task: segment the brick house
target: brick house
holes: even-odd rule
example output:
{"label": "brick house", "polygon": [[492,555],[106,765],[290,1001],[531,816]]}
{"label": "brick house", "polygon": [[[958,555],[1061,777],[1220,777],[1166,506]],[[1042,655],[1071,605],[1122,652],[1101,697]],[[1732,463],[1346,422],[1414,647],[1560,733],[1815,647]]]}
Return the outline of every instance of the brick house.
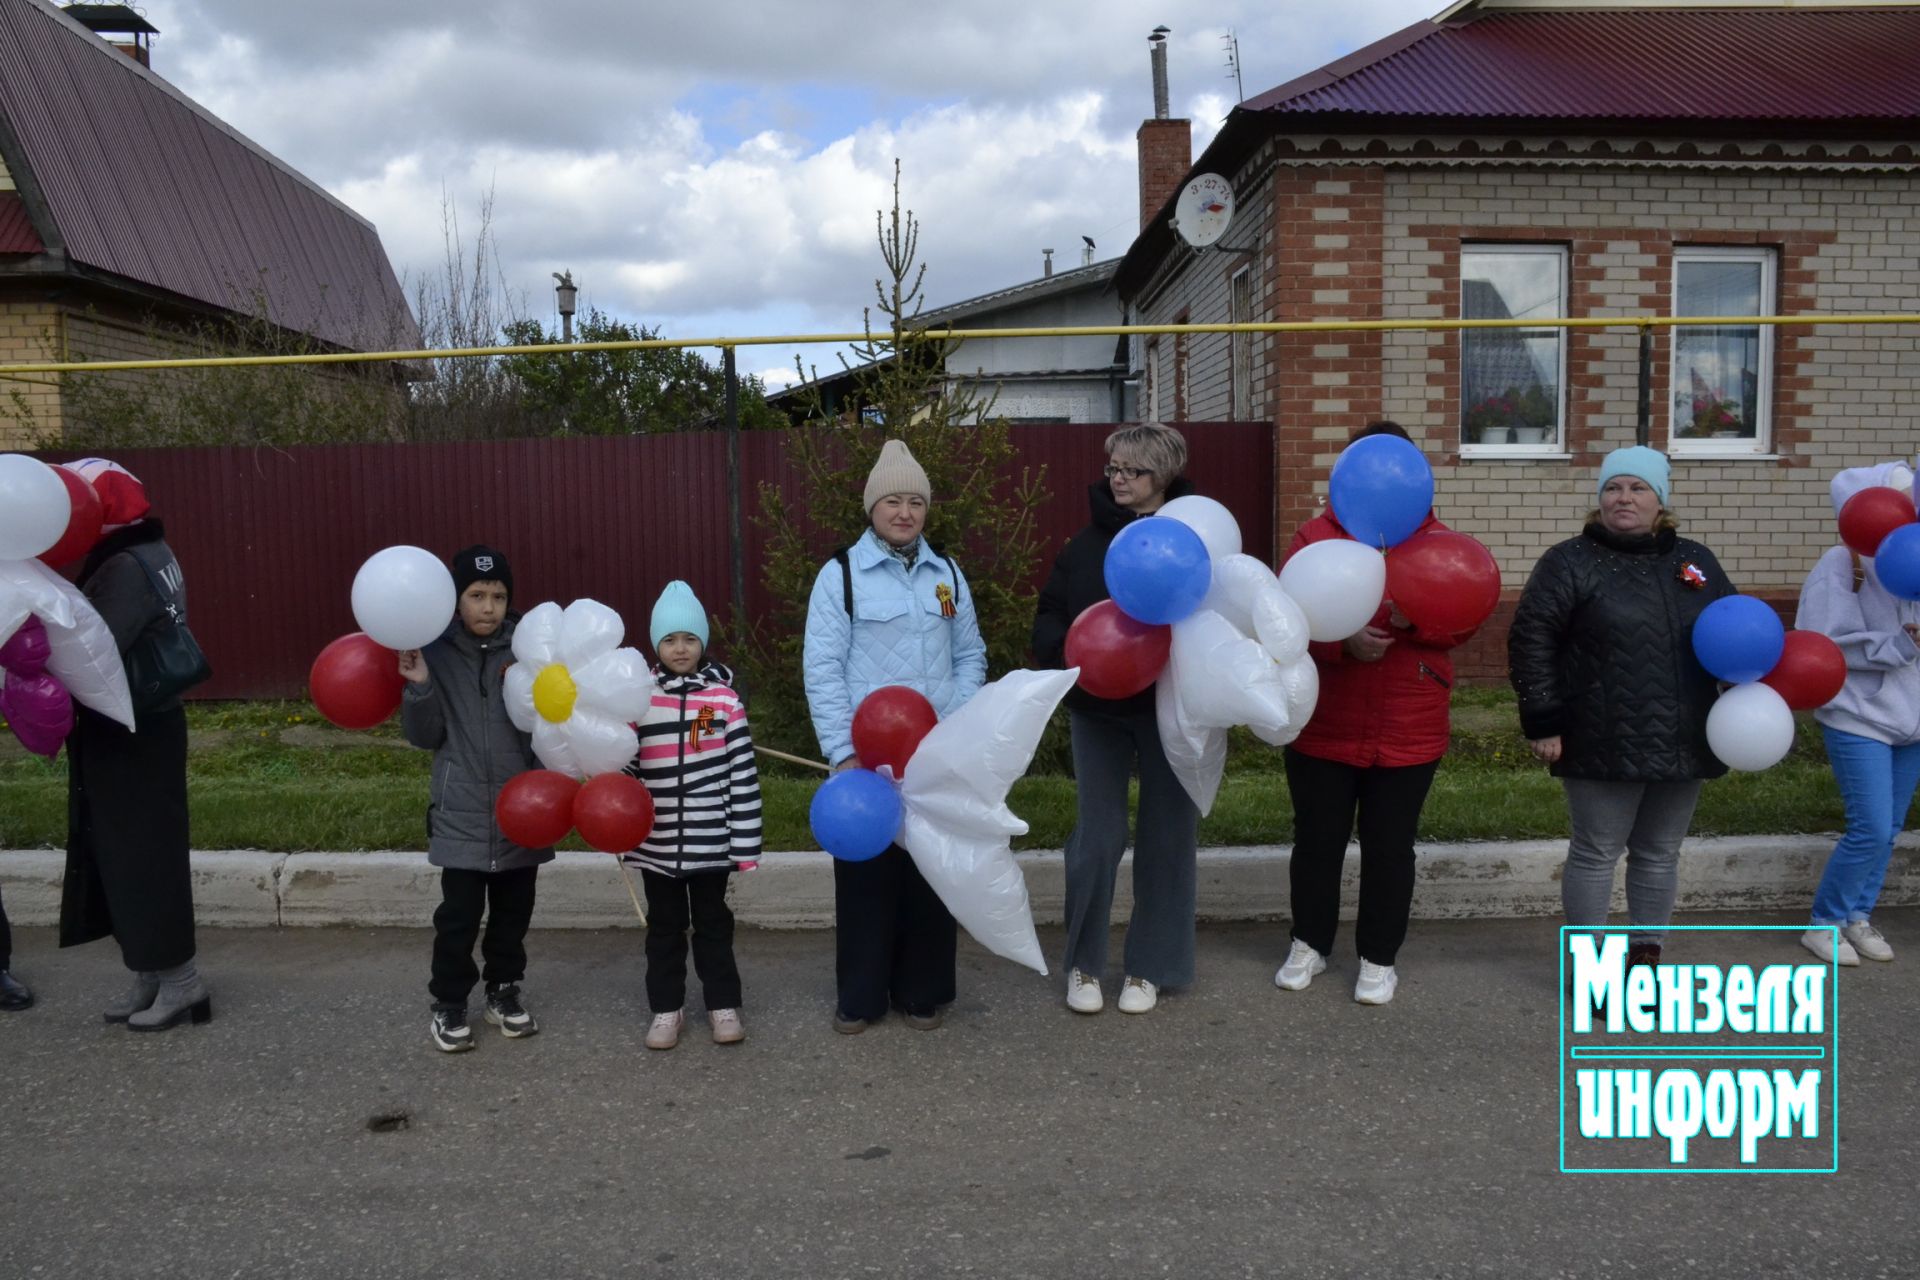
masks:
{"label": "brick house", "polygon": [[[1442,13],[1239,105],[1199,160],[1188,164],[1187,121],[1153,118],[1140,129],[1142,229],[1117,271],[1116,286],[1134,322],[1920,312],[1920,4],[1796,3],[1713,8],[1616,0],[1464,0]],[[1283,539],[1324,500],[1327,471],[1352,429],[1383,416],[1405,424],[1435,466],[1438,511],[1494,549],[1512,601],[1541,550],[1579,528],[1603,453],[1636,440],[1640,342],[1633,328],[1540,330],[1177,336],[1133,344],[1142,415],[1181,420],[1270,419],[1276,432],[1276,536]],[[1805,573],[1835,538],[1827,485],[1834,470],[1920,448],[1920,328],[1856,326],[1815,329],[1735,324],[1653,331],[1649,441],[1674,459],[1674,507],[1688,533],[1713,547],[1742,588],[1789,606]],[[1196,173],[1228,178],[1237,212],[1214,248],[1190,250],[1170,227],[1174,197]],[[1484,678],[1504,674],[1504,610],[1465,656],[1463,671]]]}
{"label": "brick house", "polygon": [[[374,226],[314,183],[240,135],[150,69],[147,38],[155,29],[125,5],[80,5],[66,11],[43,0],[0,0],[0,258],[0,363],[77,359],[133,359],[180,354],[167,335],[210,323],[249,318],[339,351],[418,347],[419,331]],[[62,434],[70,393],[53,379],[8,383],[0,427],[0,449]],[[392,365],[364,374],[399,394]]]}

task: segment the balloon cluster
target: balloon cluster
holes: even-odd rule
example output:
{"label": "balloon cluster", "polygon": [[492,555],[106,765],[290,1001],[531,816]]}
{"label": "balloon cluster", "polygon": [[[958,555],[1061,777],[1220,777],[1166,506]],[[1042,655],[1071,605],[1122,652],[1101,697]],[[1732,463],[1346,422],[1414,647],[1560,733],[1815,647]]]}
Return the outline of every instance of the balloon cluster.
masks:
{"label": "balloon cluster", "polygon": [[1860,490],[1843,505],[1837,519],[1842,540],[1855,554],[1873,559],[1876,577],[1889,593],[1904,600],[1920,601],[1920,522],[1916,522],[1916,505],[1910,492],[1877,484]]}
{"label": "balloon cluster", "polygon": [[856,710],[851,732],[855,754],[863,767],[835,772],[814,795],[809,808],[810,826],[819,845],[834,857],[852,863],[877,857],[894,842],[901,826],[903,807],[897,780],[905,778],[909,764],[922,742],[938,723],[938,714],[923,694],[903,686],[886,686],[869,693]]}
{"label": "balloon cluster", "polygon": [[624,773],[604,773],[583,782],[555,770],[533,770],[515,776],[504,785],[495,803],[495,819],[504,836],[524,848],[544,848],[557,843],[576,828],[584,841],[595,850],[618,855],[638,847],[650,834],[656,818],[651,794],[641,781]]}
{"label": "balloon cluster", "polygon": [[385,721],[400,707],[405,683],[399,674],[397,651],[419,649],[444,633],[456,607],[456,592],[450,569],[429,551],[414,546],[394,546],[374,554],[358,569],[351,590],[352,611],[361,630],[331,642],[317,657],[310,672],[309,691],[316,708],[331,722],[345,729],[369,729]]}
{"label": "balloon cluster", "polygon": [[27,749],[47,757],[55,756],[73,728],[75,701],[132,729],[135,725],[124,667],[110,629],[81,592],[51,570],[84,556],[101,539],[104,507],[92,484],[75,471],[20,454],[0,454],[0,715]]}
{"label": "balloon cluster", "polygon": [[1715,601],[1703,611],[1693,627],[1692,645],[1703,668],[1732,687],[1719,696],[1710,712],[1706,728],[1709,745],[1715,756],[1734,770],[1763,771],[1784,758],[1794,744],[1794,711],[1821,707],[1839,693],[1847,675],[1844,657],[1835,642],[1818,632],[1785,631],[1775,610],[1756,598],[1734,595]]}
{"label": "balloon cluster", "polygon": [[858,759],[869,767],[836,772],[816,793],[809,811],[813,833],[823,848],[841,860],[859,861],[875,857],[897,840],[956,920],[990,951],[1045,973],[1024,879],[1009,842],[1029,829],[1005,804],[1012,785],[1025,771],[1045,725],[1079,673],[1073,670],[1040,672],[1019,670],[987,685],[943,721],[920,693],[897,685],[878,689],[862,700],[851,733]]}
{"label": "balloon cluster", "polygon": [[520,620],[511,643],[515,663],[506,670],[505,705],[515,726],[531,734],[534,753],[549,768],[574,777],[590,778],[621,772],[639,751],[635,724],[647,713],[655,687],[649,667],[636,649],[622,646],[625,625],[616,611],[592,599],[580,599],[564,608],[550,602],[538,605]]}

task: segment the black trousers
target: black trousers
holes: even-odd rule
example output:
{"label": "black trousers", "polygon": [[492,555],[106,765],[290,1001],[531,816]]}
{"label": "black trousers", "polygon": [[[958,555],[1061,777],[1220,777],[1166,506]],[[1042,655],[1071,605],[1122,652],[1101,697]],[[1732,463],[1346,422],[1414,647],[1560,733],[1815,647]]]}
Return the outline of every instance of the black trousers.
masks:
{"label": "black trousers", "polygon": [[650,1010],[655,1014],[679,1011],[685,1004],[689,928],[692,933],[692,955],[708,1011],[742,1007],[741,982],[733,951],[734,918],[726,902],[727,870],[709,871],[674,877],[642,868],[641,876],[648,912],[645,946],[647,961],[646,984]]}
{"label": "black trousers", "polygon": [[957,925],[903,848],[894,845],[874,859],[862,862],[835,860],[836,968],[839,1011],[845,1017],[872,1020],[883,1018],[891,1004],[914,1014],[926,1014],[956,999]]}
{"label": "black trousers", "polygon": [[1295,839],[1289,868],[1294,922],[1291,935],[1326,956],[1332,952],[1337,929],[1342,866],[1357,816],[1361,858],[1361,879],[1356,944],[1360,959],[1391,966],[1406,935],[1415,879],[1414,846],[1420,812],[1438,767],[1438,761],[1406,767],[1357,767],[1309,756],[1290,748],[1285,751],[1285,766],[1295,814]]}
{"label": "black trousers", "polygon": [[[524,977],[526,963],[525,940],[534,906],[537,866],[492,873],[443,867],[441,877],[443,900],[434,915],[435,934],[430,991],[436,1006],[465,1007],[473,987],[483,975],[488,988],[517,983]],[[485,975],[475,963],[472,952],[479,939]],[[481,936],[482,914],[486,916],[486,932]]]}
{"label": "black trousers", "polygon": [[5,972],[10,968],[11,950],[11,932],[4,908],[4,900],[0,897],[0,972]]}

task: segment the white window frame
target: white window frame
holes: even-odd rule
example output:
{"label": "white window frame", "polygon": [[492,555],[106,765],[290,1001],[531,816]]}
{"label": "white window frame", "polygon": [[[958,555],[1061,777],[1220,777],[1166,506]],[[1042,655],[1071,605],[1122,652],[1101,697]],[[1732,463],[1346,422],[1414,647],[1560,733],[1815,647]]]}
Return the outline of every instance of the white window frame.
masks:
{"label": "white window frame", "polygon": [[[1679,326],[1668,327],[1668,447],[1671,456],[1705,458],[1772,457],[1773,402],[1772,389],[1775,373],[1775,325],[1759,325],[1756,401],[1757,430],[1753,440],[1696,439],[1679,435],[1681,424],[1675,387],[1680,376],[1678,353]],[[1682,246],[1674,247],[1670,283],[1673,314],[1678,315],[1679,273],[1683,264],[1690,261],[1727,261],[1756,263],[1761,267],[1760,296],[1764,316],[1778,314],[1777,280],[1778,252],[1770,246]]]}
{"label": "white window frame", "polygon": [[[1559,337],[1556,378],[1557,408],[1557,432],[1551,439],[1538,443],[1469,443],[1466,438],[1464,393],[1467,340],[1472,330],[1461,330],[1457,351],[1459,375],[1453,426],[1459,442],[1462,459],[1566,457],[1569,401],[1567,377],[1569,329],[1554,328]],[[1556,257],[1559,263],[1561,310],[1563,315],[1570,307],[1570,254],[1566,245],[1531,243],[1478,242],[1463,244],[1460,249],[1459,314],[1465,319],[1466,260],[1471,256],[1483,254],[1519,255],[1532,254]]]}
{"label": "white window frame", "polygon": [[[1229,335],[1230,347],[1230,418],[1235,421],[1249,421],[1252,411],[1252,376],[1253,334],[1237,332]],[[1250,323],[1252,318],[1251,266],[1242,266],[1228,277],[1229,323]],[[1236,305],[1243,289],[1245,302],[1244,311]]]}

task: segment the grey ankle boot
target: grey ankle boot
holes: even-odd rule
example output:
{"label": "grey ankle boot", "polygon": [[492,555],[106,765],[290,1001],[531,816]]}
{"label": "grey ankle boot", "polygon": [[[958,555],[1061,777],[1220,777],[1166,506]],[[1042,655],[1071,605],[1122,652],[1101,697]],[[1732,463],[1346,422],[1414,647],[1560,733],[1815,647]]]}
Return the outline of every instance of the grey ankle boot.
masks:
{"label": "grey ankle boot", "polygon": [[132,1015],[147,1010],[155,1002],[160,986],[160,978],[157,972],[139,971],[134,973],[132,986],[126,995],[106,1009],[103,1016],[106,1023],[113,1024],[127,1022]]}
{"label": "grey ankle boot", "polygon": [[130,1030],[144,1032],[163,1031],[188,1018],[195,1024],[210,1022],[212,1015],[210,996],[192,961],[176,968],[159,972],[159,989],[151,1006],[130,1016],[127,1023]]}

